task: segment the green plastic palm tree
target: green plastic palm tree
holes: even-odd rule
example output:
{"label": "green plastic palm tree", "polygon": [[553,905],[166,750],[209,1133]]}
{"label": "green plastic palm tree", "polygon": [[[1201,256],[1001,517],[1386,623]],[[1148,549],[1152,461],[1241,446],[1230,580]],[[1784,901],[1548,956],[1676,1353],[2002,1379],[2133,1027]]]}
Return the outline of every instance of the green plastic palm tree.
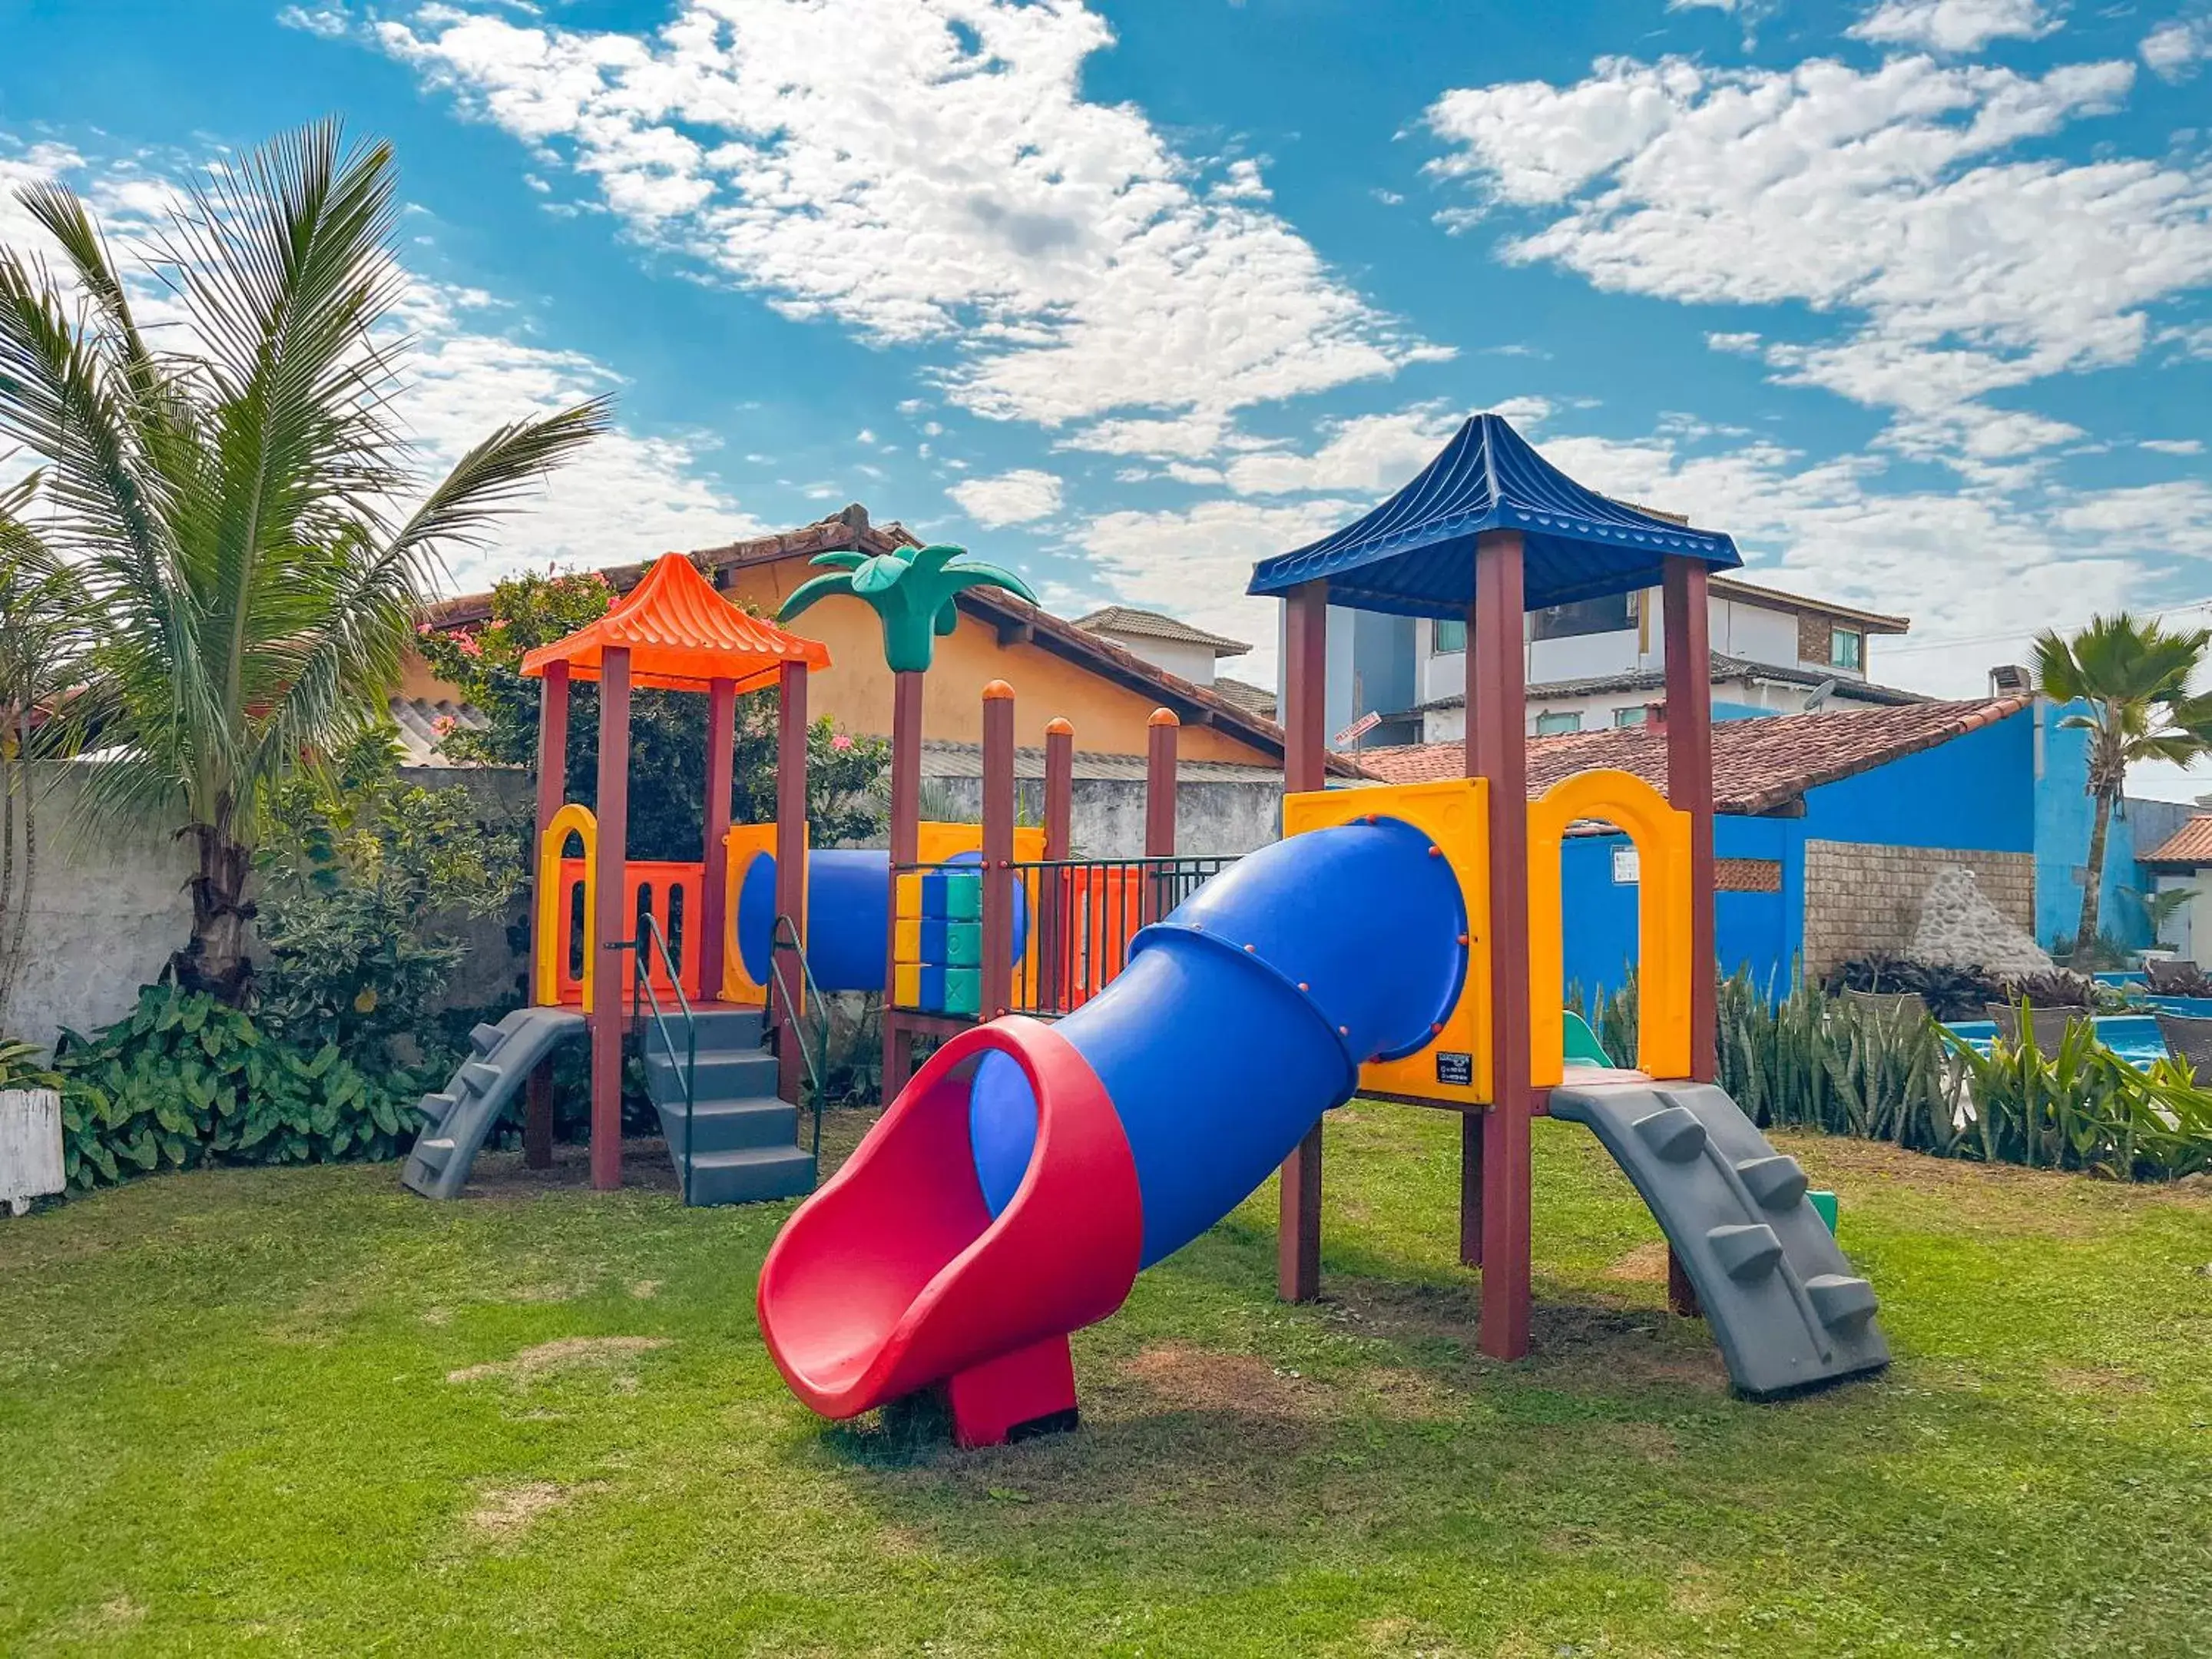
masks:
{"label": "green plastic palm tree", "polygon": [[443,547],[477,544],[550,468],[606,427],[606,404],[595,401],[493,431],[420,499],[412,449],[393,410],[404,343],[387,326],[406,277],[394,259],[395,179],[388,146],[349,146],[334,122],[279,139],[186,193],[153,251],[175,345],[158,349],[134,313],[134,298],[81,199],[58,185],[30,188],[20,199],[63,251],[68,283],[21,252],[0,249],[0,433],[46,463],[36,510],[40,535],[80,582],[100,635],[88,665],[113,718],[105,734],[118,757],[91,770],[86,804],[96,820],[166,818],[196,849],[191,943],[174,960],[181,981],[236,1001],[249,984],[247,878],[265,806],[276,783],[380,721]]}
{"label": "green plastic palm tree", "polygon": [[2069,641],[2047,629],[2034,642],[2035,663],[2043,695],[2057,702],[2084,702],[2087,709],[2063,717],[2060,726],[2089,732],[2087,792],[2094,801],[2075,953],[2076,963],[2087,962],[2098,936],[2101,890],[2111,819],[2124,802],[2128,766],[2139,761],[2164,760],[2186,765],[2212,747],[2212,696],[2191,697],[2188,684],[2212,642],[2212,630],[2171,630],[2124,613],[2096,617]]}
{"label": "green plastic palm tree", "polygon": [[836,572],[810,580],[793,592],[780,610],[779,621],[788,622],[821,599],[836,595],[861,598],[876,611],[882,629],[887,665],[896,673],[926,673],[933,663],[935,637],[951,635],[957,626],[957,595],[975,586],[996,586],[1036,604],[1035,596],[1018,576],[997,566],[967,558],[963,547],[935,544],[921,549],[900,548],[875,556],[849,550],[818,555],[811,562]]}

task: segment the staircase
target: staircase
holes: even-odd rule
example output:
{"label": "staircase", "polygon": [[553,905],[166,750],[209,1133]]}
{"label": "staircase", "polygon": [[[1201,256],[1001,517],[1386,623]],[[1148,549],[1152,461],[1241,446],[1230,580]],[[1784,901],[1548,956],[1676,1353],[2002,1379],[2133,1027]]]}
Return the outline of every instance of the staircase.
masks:
{"label": "staircase", "polygon": [[[667,1146],[681,1176],[690,1151],[686,1202],[695,1206],[742,1204],[804,1195],[813,1189],[817,1170],[813,1155],[797,1144],[798,1108],[778,1097],[778,1060],[763,1048],[764,1019],[762,1011],[715,1009],[696,1012],[694,1091],[687,1122],[683,1027],[679,1021],[647,1029],[644,1038],[646,1085],[659,1115]],[[673,1038],[678,1051],[672,1060],[661,1031]]]}

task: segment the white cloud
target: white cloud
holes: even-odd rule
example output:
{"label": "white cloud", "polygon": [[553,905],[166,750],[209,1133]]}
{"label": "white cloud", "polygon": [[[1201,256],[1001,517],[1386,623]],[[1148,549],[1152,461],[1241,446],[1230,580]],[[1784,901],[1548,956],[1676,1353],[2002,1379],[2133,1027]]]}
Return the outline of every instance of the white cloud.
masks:
{"label": "white cloud", "polygon": [[2063,26],[2039,0],[1883,0],[1846,33],[1854,37],[1879,44],[1923,47],[1944,53],[1972,52],[1999,38],[2039,39]]}
{"label": "white cloud", "polygon": [[2142,440],[2139,447],[2156,453],[2178,456],[2196,456],[2204,453],[2204,445],[2201,440],[2192,438],[2178,440]]}
{"label": "white cloud", "polygon": [[2139,52],[2144,62],[2154,72],[2170,82],[2178,82],[2194,75],[2199,64],[2212,57],[2212,20],[2201,19],[2192,21],[2173,20],[2157,27],[2140,42]]}
{"label": "white cloud", "polygon": [[1460,424],[1464,416],[1438,405],[1426,405],[1394,413],[1360,416],[1327,424],[1328,439],[1310,455],[1277,450],[1238,456],[1226,469],[1227,482],[1237,495],[1274,495],[1330,490],[1376,497],[1397,488],[1434,457]]}
{"label": "white cloud", "polygon": [[1538,212],[1545,222],[1504,246],[1509,259],[1559,264],[1601,288],[1692,303],[1797,304],[1852,319],[1840,338],[1767,349],[1782,377],[1893,411],[1889,441],[1911,454],[1942,457],[1974,475],[1996,458],[2021,458],[2075,434],[2068,422],[1991,407],[1980,400],[2061,372],[2133,362],[2152,337],[2148,308],[2212,279],[2212,169],[2115,157],[2083,163],[2007,159],[2006,151],[2115,106],[2131,86],[2132,67],[2118,62],[2059,67],[2039,78],[1914,57],[1863,71],[1822,59],[1781,70],[1718,71],[1687,59],[1605,59],[1577,86],[1519,82],[1448,92],[1428,112],[1429,125],[1454,147],[1431,169],[1469,182],[1485,199]]}
{"label": "white cloud", "polygon": [[367,28],[380,47],[552,161],[571,164],[637,237],[688,251],[795,318],[830,317],[874,342],[943,345],[947,394],[979,414],[1053,425],[1086,421],[1224,423],[1235,409],[1379,377],[1437,350],[1408,340],[1326,268],[1312,247],[1266,205],[1257,163],[1240,160],[1210,194],[1139,109],[1082,97],[1083,64],[1114,39],[1106,22],[1076,0],[683,0],[672,21],[651,35],[590,32],[432,4]]}
{"label": "white cloud", "polygon": [[1237,662],[1237,677],[1268,686],[1274,683],[1279,601],[1244,596],[1253,565],[1260,560],[1307,544],[1358,515],[1361,502],[1324,498],[1291,505],[1266,505],[1234,499],[1216,499],[1172,511],[1114,511],[1092,520],[1077,534],[1108,592],[1125,602],[1161,609],[1209,631],[1248,642],[1254,652]]}
{"label": "white cloud", "polygon": [[1755,331],[1708,331],[1705,337],[1708,349],[1736,355],[1758,356],[1760,350],[1762,337]]}
{"label": "white cloud", "polygon": [[[702,471],[712,439],[641,435],[619,427],[583,449],[550,477],[537,497],[501,525],[489,548],[452,550],[447,576],[461,591],[481,588],[505,573],[553,561],[581,566],[730,540],[764,528]],[[531,345],[499,331],[498,324],[513,320],[493,297],[481,291],[413,280],[398,302],[393,322],[414,337],[395,412],[419,447],[422,471],[440,475],[494,428],[533,414],[550,412],[620,386],[616,373],[586,355]],[[174,198],[170,185],[130,165],[95,170],[75,152],[50,145],[0,159],[0,245],[40,249],[44,235],[15,203],[14,191],[26,182],[62,177],[87,194],[128,270],[137,238],[160,220]],[[138,302],[146,325],[181,325],[181,313],[166,296],[149,291]]]}
{"label": "white cloud", "polygon": [[1036,469],[1018,469],[998,476],[965,479],[945,492],[971,520],[988,529],[1030,522],[1046,518],[1060,508],[1063,492],[1062,481],[1058,476]]}

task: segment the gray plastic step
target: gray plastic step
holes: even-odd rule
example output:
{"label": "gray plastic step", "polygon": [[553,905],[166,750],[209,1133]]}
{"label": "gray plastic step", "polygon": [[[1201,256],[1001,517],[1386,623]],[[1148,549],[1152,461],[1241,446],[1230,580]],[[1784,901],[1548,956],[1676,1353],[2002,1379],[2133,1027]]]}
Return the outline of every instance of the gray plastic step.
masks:
{"label": "gray plastic step", "polygon": [[[435,1130],[418,1136],[403,1171],[402,1185],[427,1197],[448,1200],[459,1194],[481,1146],[507,1102],[542,1058],[560,1042],[584,1035],[587,1024],[580,1010],[532,1006],[511,1012],[495,1027],[478,1026],[471,1044],[479,1053],[496,1052],[496,1063],[479,1059],[465,1060],[444,1091],[424,1097],[425,1110],[445,1099]],[[500,1037],[487,1048],[480,1035],[487,1030],[498,1031]]]}
{"label": "gray plastic step", "polygon": [[486,1056],[504,1040],[507,1034],[499,1025],[488,1023],[479,1023],[471,1029],[471,1041],[473,1050],[478,1057]]}
{"label": "gray plastic step", "polygon": [[[776,1058],[757,1049],[742,1053],[701,1053],[693,1069],[695,1102],[775,1095],[779,1079]],[[657,1036],[647,1053],[644,1069],[647,1089],[656,1103],[665,1108],[680,1106],[684,1097],[684,1060],[680,1048],[678,1060],[672,1062],[659,1048]]]}
{"label": "gray plastic step", "polygon": [[1723,1091],[1711,1085],[1631,1081],[1570,1083],[1550,1092],[1550,1115],[1590,1127],[1643,1196],[1685,1267],[1738,1391],[1754,1398],[1784,1395],[1882,1369],[1891,1356],[1874,1317],[1877,1302],[1871,1285],[1854,1273],[1806,1194],[1806,1178],[1795,1160],[1777,1152]]}
{"label": "gray plastic step", "polygon": [[698,1153],[691,1162],[690,1202],[696,1206],[767,1201],[804,1195],[813,1189],[816,1176],[815,1160],[808,1152],[795,1146]]}
{"label": "gray plastic step", "polygon": [[693,1108],[688,1129],[681,1101],[660,1108],[659,1116],[671,1156],[680,1160],[688,1139],[696,1156],[719,1152],[795,1146],[799,1114],[796,1106],[772,1097],[741,1100],[703,1103]]}

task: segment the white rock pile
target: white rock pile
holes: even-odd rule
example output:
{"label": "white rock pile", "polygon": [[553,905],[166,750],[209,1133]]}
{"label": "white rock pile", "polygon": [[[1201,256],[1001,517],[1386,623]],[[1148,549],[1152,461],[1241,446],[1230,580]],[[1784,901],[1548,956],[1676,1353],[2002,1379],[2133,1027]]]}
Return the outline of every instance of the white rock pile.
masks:
{"label": "white rock pile", "polygon": [[2009,979],[2051,969],[2055,963],[2029,933],[2006,917],[1982,891],[1971,868],[1954,865],[1940,868],[1925,895],[1910,954],[1917,962],[1957,967],[1977,967],[2000,978]]}

